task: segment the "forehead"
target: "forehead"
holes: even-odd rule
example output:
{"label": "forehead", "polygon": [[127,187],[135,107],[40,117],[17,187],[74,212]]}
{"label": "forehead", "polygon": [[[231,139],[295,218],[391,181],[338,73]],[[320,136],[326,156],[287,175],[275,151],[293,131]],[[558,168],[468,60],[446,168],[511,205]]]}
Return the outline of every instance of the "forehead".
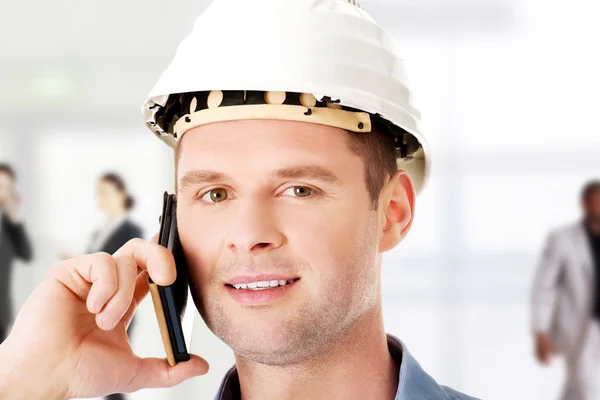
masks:
{"label": "forehead", "polygon": [[116,190],[116,189],[115,185],[110,182],[103,179],[100,179],[98,182],[98,188],[101,190]]}
{"label": "forehead", "polygon": [[184,135],[177,150],[178,169],[183,170],[201,167],[216,167],[234,163],[239,165],[246,163],[248,167],[256,167],[260,165],[302,162],[333,165],[337,163],[348,163],[348,158],[357,157],[348,147],[348,133],[344,130],[327,126],[300,122],[288,121],[255,120],[251,121],[233,121],[206,125],[191,130]]}

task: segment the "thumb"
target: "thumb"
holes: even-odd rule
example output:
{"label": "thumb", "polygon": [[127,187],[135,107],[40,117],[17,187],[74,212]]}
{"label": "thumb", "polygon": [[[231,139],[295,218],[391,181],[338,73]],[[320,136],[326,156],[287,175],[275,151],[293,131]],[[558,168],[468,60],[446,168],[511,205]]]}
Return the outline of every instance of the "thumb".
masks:
{"label": "thumb", "polygon": [[209,368],[208,362],[200,357],[190,354],[190,360],[185,362],[180,362],[174,367],[170,367],[166,359],[150,358],[139,359],[139,367],[136,376],[127,389],[128,393],[148,388],[169,388],[177,385],[188,379],[198,376],[204,375],[208,372]]}

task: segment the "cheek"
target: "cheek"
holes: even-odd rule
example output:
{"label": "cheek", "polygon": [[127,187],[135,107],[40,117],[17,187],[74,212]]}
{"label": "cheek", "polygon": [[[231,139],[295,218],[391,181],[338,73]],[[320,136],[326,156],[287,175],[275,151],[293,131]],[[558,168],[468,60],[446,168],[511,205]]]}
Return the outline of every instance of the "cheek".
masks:
{"label": "cheek", "polygon": [[[283,229],[293,251],[303,258],[312,266],[318,282],[326,282],[335,279],[346,279],[356,275],[356,269],[364,268],[364,262],[358,261],[361,257],[370,254],[368,240],[369,214],[355,211],[360,208],[356,205],[344,207],[337,206],[318,210],[296,211],[286,212],[283,221]],[[352,214],[352,218],[347,217]]]}
{"label": "cheek", "polygon": [[197,277],[202,282],[206,282],[212,280],[214,273],[214,268],[223,250],[228,228],[228,223],[222,214],[206,212],[200,212],[200,208],[188,207],[179,207],[177,214],[179,235],[192,275]]}

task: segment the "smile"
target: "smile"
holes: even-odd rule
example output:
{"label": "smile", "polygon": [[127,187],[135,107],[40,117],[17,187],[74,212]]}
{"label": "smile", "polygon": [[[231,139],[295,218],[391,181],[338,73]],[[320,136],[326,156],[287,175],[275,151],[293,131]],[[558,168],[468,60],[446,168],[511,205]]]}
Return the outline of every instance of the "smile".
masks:
{"label": "smile", "polygon": [[250,290],[257,291],[266,290],[271,288],[280,287],[286,286],[292,284],[299,279],[291,279],[289,280],[276,280],[262,281],[258,281],[228,285],[229,286],[234,288],[238,290]]}

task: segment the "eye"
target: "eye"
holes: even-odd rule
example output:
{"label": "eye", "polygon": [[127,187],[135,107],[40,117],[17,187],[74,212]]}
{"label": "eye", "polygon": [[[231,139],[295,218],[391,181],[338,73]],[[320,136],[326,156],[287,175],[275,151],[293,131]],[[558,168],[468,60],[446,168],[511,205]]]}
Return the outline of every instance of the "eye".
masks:
{"label": "eye", "polygon": [[217,189],[213,189],[205,193],[201,198],[205,201],[211,203],[218,203],[223,201],[227,199],[227,189],[218,188]]}
{"label": "eye", "polygon": [[302,186],[295,186],[287,189],[283,194],[285,195],[297,197],[301,198],[303,197],[307,197],[314,193],[314,190],[310,188]]}

